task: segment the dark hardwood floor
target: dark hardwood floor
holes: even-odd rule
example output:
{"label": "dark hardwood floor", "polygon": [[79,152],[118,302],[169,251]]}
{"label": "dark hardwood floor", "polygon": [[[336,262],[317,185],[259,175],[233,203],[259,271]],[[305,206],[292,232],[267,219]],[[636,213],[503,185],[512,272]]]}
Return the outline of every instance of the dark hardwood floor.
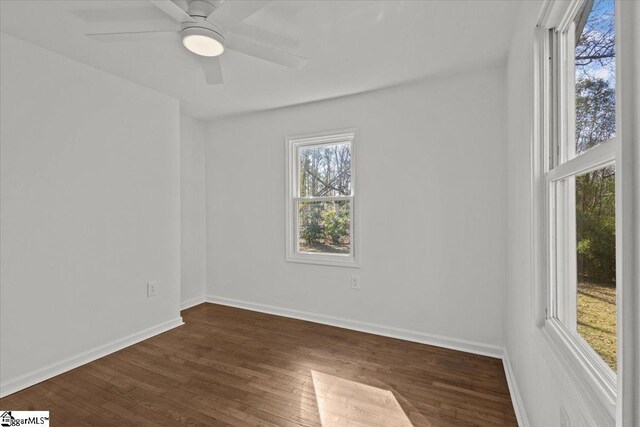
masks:
{"label": "dark hardwood floor", "polygon": [[185,325],[1,399],[0,408],[4,410],[50,410],[51,426],[116,425],[148,426],[185,424],[199,425],[356,426],[515,426],[516,422],[501,360],[312,323],[211,304],[203,304],[182,312]]}

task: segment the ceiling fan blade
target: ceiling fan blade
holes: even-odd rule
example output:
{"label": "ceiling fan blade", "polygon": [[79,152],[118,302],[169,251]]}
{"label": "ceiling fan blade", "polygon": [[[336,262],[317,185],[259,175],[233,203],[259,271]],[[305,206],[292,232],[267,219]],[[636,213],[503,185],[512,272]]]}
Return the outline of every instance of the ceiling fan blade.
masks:
{"label": "ceiling fan blade", "polygon": [[218,10],[214,11],[214,15],[220,15],[221,18],[230,20],[234,22],[240,22],[252,15],[259,10],[266,6],[272,0],[253,0],[249,1],[225,1]]}
{"label": "ceiling fan blade", "polygon": [[223,82],[223,76],[220,62],[218,57],[199,57],[200,61],[205,77],[207,84],[211,85],[222,84]]}
{"label": "ceiling fan blade", "polygon": [[233,50],[274,63],[297,69],[302,69],[309,60],[304,57],[269,46],[261,44],[231,33],[227,37],[227,47]]}
{"label": "ceiling fan blade", "polygon": [[172,1],[168,0],[149,0],[151,4],[152,4],[164,12],[171,17],[176,21],[180,23],[185,22],[196,22],[194,18],[193,18],[184,10]]}
{"label": "ceiling fan blade", "polygon": [[86,34],[86,36],[90,37],[103,42],[117,42],[140,41],[158,41],[173,40],[177,39],[177,31],[145,31],[143,32],[129,32],[107,33],[100,33]]}
{"label": "ceiling fan blade", "polygon": [[276,47],[283,50],[294,50],[298,48],[299,44],[296,40],[256,27],[238,22],[234,22],[226,19],[221,19],[213,14],[207,19],[207,20],[217,26],[224,28],[229,33],[233,33],[246,39],[252,40],[259,43]]}
{"label": "ceiling fan blade", "polygon": [[167,16],[157,9],[150,7],[119,7],[115,8],[85,9],[74,9],[68,11],[72,14],[86,22],[91,23],[114,22],[141,21],[149,21],[166,20]]}

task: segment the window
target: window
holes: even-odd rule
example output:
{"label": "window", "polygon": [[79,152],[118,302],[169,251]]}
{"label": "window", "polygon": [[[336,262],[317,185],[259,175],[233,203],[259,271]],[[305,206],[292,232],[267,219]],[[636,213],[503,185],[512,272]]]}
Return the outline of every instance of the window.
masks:
{"label": "window", "polygon": [[611,396],[615,396],[617,359],[616,236],[616,81],[614,0],[587,0],[571,3],[567,15],[559,26],[549,31],[545,40],[548,45],[547,57],[550,61],[544,86],[548,103],[544,118],[547,142],[545,176],[547,207],[548,279],[546,321],[570,351]]}
{"label": "window", "polygon": [[356,205],[355,200],[354,132],[349,130],[325,134],[288,138],[287,143],[288,157],[287,180],[287,261],[356,267],[356,236],[354,222]]}

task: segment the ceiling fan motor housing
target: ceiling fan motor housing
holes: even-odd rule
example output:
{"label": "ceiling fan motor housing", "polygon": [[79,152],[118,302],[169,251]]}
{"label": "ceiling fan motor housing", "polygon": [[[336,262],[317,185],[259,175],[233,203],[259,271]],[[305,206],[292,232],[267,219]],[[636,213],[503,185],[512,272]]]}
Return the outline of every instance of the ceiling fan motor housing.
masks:
{"label": "ceiling fan motor housing", "polygon": [[214,12],[224,1],[218,0],[187,0],[188,10],[188,14],[194,18],[199,17],[206,18]]}
{"label": "ceiling fan motor housing", "polygon": [[[205,19],[212,14],[223,2],[222,0],[187,0],[188,9],[187,13],[192,17],[195,22],[190,21],[181,23],[181,33],[184,43],[187,38],[193,36],[215,40],[221,45],[222,52],[226,46],[224,32],[219,28]],[[216,56],[207,54],[200,53],[206,56]],[[188,47],[188,49],[193,50]]]}
{"label": "ceiling fan motor housing", "polygon": [[210,37],[214,38],[224,45],[224,33],[222,29],[203,19],[198,17],[193,17],[197,22],[183,22],[181,25],[181,31],[183,35],[186,35],[186,32],[190,32],[194,30],[200,30],[195,34],[201,34]]}

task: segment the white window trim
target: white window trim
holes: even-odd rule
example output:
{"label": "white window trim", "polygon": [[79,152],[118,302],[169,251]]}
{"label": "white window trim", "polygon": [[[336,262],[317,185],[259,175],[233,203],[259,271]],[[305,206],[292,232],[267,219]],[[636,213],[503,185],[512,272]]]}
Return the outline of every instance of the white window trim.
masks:
{"label": "white window trim", "polygon": [[640,356],[640,267],[640,196],[640,123],[637,119],[640,115],[640,106],[638,94],[640,93],[640,53],[638,47],[640,40],[640,2],[631,2],[623,1],[616,4],[618,40],[616,50],[619,59],[617,63],[617,79],[621,84],[617,87],[616,97],[621,108],[617,115],[619,144],[617,156],[619,169],[616,173],[617,214],[620,225],[616,243],[618,251],[617,257],[620,261],[620,266],[617,270],[618,294],[618,394],[616,423],[620,427],[632,427],[640,425]]}
{"label": "white window trim", "polygon": [[[351,128],[310,134],[290,136],[285,139],[287,158],[285,175],[286,188],[285,209],[286,214],[285,235],[285,261],[291,262],[355,268],[360,268],[359,239],[359,197],[357,173],[356,129]],[[297,188],[298,184],[298,147],[309,145],[333,144],[350,142],[351,158],[351,196],[346,196],[303,198],[307,200],[321,201],[334,200],[349,200],[351,212],[350,230],[351,254],[302,253],[298,249],[298,226],[296,205],[299,200]]]}
{"label": "white window trim", "polygon": [[[617,176],[619,172],[619,145],[612,141],[602,144],[551,169],[556,157],[568,158],[567,153],[550,150],[552,139],[569,131],[565,114],[559,121],[550,120],[560,104],[565,103],[563,107],[565,112],[571,107],[551,83],[550,74],[560,71],[548,60],[555,56],[554,45],[551,41],[550,29],[565,30],[584,1],[574,0],[569,2],[547,2],[540,13],[534,49],[534,93],[532,153],[532,236],[534,260],[533,279],[534,322],[538,327],[544,351],[551,353],[561,364],[578,389],[584,390],[583,403],[574,397],[570,399],[585,411],[580,415],[587,425],[613,425],[616,419],[617,379],[613,372],[578,334],[571,333],[566,326],[556,319],[555,304],[555,256],[551,253],[554,246],[551,219],[552,187],[551,183],[580,172],[586,172],[610,164],[615,164]],[[619,184],[617,179],[616,186],[616,205],[618,210],[619,202]],[[619,7],[616,3],[616,31],[619,23]],[[620,36],[616,33],[616,50],[620,56],[618,46]],[[617,96],[620,86],[619,72],[617,68]],[[618,331],[618,347],[620,350],[622,334]],[[619,252],[617,257],[618,271],[621,270]],[[620,328],[620,312],[618,312],[618,324]],[[557,55],[566,55],[565,51]],[[622,375],[619,369],[618,378]],[[564,73],[560,75],[564,80]]]}

